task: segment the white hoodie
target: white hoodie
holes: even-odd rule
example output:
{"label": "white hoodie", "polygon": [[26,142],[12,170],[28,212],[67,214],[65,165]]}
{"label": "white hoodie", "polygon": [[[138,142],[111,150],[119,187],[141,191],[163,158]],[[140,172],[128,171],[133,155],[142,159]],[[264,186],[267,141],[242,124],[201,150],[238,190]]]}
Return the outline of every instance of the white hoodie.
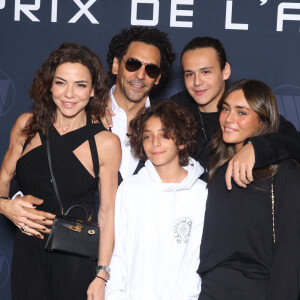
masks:
{"label": "white hoodie", "polygon": [[185,168],[189,173],[181,183],[163,183],[150,160],[146,161],[145,166],[139,173],[124,180],[118,190],[116,198],[115,217],[115,246],[111,262],[111,278],[106,285],[106,300],[185,300],[198,299],[201,288],[201,280],[196,271],[199,265],[200,245],[203,227],[207,193],[206,184],[198,178],[203,172],[203,168],[194,159],[190,159],[189,165]]}

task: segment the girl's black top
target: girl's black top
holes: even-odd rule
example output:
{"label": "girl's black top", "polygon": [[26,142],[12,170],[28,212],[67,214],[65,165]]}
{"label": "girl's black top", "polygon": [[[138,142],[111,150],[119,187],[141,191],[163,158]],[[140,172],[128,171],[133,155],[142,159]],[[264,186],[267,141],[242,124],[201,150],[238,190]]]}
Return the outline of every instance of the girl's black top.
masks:
{"label": "girl's black top", "polygon": [[[296,163],[287,159],[280,164],[274,178],[263,180],[256,180],[244,189],[234,184],[231,191],[227,190],[224,180],[227,164],[222,167],[217,171],[209,185],[203,235],[200,253],[200,265],[198,271],[202,278],[205,286],[205,276],[218,268],[227,268],[240,271],[243,278],[251,280],[267,280],[266,291],[267,299],[289,300],[298,299],[300,283],[300,170]],[[271,185],[273,179],[274,191],[275,244],[273,238],[272,201]],[[223,299],[238,299],[233,296],[229,297],[231,291],[225,288],[223,292]],[[224,283],[219,281],[218,285],[224,289]]]}

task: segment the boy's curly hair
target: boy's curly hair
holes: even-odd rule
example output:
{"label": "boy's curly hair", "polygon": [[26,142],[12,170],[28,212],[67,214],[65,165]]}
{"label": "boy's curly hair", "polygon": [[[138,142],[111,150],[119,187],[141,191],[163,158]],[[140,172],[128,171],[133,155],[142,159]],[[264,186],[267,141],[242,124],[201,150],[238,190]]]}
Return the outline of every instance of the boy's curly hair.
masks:
{"label": "boy's curly hair", "polygon": [[182,150],[178,148],[179,154],[179,164],[185,167],[188,163],[189,157],[193,155],[197,145],[198,125],[191,114],[184,108],[180,106],[175,102],[171,100],[161,100],[160,102],[150,107],[142,109],[136,118],[133,119],[130,123],[130,128],[131,132],[130,139],[130,144],[133,152],[140,160],[146,160],[147,157],[143,147],[143,134],[146,122],[152,117],[157,117],[161,120],[166,138],[172,138],[177,146],[184,146]]}

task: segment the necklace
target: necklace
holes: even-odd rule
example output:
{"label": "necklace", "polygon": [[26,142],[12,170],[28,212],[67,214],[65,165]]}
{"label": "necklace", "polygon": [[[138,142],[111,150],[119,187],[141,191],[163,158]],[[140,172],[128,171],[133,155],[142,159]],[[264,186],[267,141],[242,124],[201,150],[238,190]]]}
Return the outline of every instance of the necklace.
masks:
{"label": "necklace", "polygon": [[206,141],[208,141],[206,133],[204,126],[204,121],[203,123],[202,115],[200,111],[201,110],[197,110],[199,111],[199,114],[201,122],[201,130],[202,130]]}
{"label": "necklace", "polygon": [[65,133],[69,128],[69,126],[62,126],[62,132]]}

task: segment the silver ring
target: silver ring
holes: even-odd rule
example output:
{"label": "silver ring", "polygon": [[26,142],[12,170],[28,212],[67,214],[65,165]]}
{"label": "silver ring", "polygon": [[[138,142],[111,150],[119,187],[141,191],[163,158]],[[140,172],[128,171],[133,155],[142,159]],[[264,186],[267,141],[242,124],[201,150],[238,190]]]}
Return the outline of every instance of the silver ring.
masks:
{"label": "silver ring", "polygon": [[26,230],[25,226],[21,226],[20,228],[22,232],[25,232]]}

